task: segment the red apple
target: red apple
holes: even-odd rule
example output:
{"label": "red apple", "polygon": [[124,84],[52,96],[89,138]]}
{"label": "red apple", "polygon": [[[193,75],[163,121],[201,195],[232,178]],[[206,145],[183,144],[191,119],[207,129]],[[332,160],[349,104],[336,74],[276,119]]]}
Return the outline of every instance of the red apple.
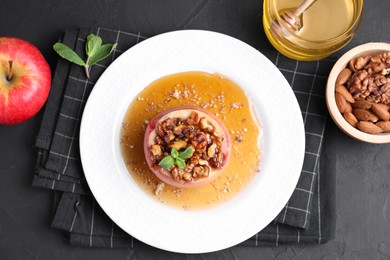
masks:
{"label": "red apple", "polygon": [[[225,167],[228,163],[231,152],[231,141],[230,136],[224,124],[220,119],[210,112],[199,107],[187,106],[183,106],[170,109],[163,112],[150,121],[146,130],[144,138],[144,152],[147,163],[152,172],[163,182],[176,187],[183,188],[192,188],[204,185],[214,180]],[[161,149],[169,154],[173,147],[182,152],[190,146],[194,148],[195,153],[200,156],[198,162],[194,167],[199,167],[207,174],[201,175],[196,175],[193,170],[189,176],[187,168],[181,169],[174,165],[173,168],[165,169],[158,164],[164,156],[158,150]],[[170,131],[172,137],[175,137],[171,141],[161,144],[159,137],[161,137],[161,128],[167,119],[173,119],[175,123],[171,124]],[[191,132],[196,133],[197,136],[205,134],[205,150],[198,149],[196,144],[192,143],[190,136]],[[182,129],[188,126],[188,121],[194,114],[198,118],[192,121],[198,122],[190,125],[195,126],[185,134]],[[209,157],[209,149],[212,145],[218,151],[218,162],[216,158],[217,153],[214,154],[214,163],[212,157]],[[186,159],[187,167],[191,162],[192,157]],[[171,170],[174,168],[181,172],[174,174]],[[151,151],[157,144],[157,152]],[[182,179],[185,173],[190,179]]]}
{"label": "red apple", "polygon": [[49,93],[51,82],[51,74],[50,67],[41,53],[35,46],[21,39],[10,37],[0,37],[0,124],[9,125],[21,123],[33,117],[42,107],[47,99]]}

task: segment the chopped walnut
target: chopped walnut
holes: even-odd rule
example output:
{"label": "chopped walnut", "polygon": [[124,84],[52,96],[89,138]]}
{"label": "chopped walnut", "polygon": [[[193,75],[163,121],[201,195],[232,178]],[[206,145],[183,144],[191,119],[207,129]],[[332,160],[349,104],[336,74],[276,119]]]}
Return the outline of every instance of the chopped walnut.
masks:
{"label": "chopped walnut", "polygon": [[186,90],[183,90],[183,97],[184,99],[188,99],[190,94],[190,91],[188,89],[184,89]]}
{"label": "chopped walnut", "polygon": [[219,136],[214,130],[214,126],[204,117],[200,118],[198,112],[192,112],[189,117],[185,119],[179,118],[167,118],[156,126],[156,132],[155,143],[150,148],[154,163],[159,164],[162,159],[170,154],[172,149],[182,152],[189,147],[193,147],[193,152],[184,161],[186,165],[182,170],[178,165],[174,165],[168,170],[174,179],[178,181],[183,180],[190,182],[199,178],[209,177],[212,168],[220,168],[224,159],[225,159],[221,149],[223,142],[223,138]]}
{"label": "chopped walnut", "polygon": [[231,103],[230,106],[230,111],[233,111],[235,109],[239,109],[244,105],[242,103],[238,102],[233,102],[235,103]]}
{"label": "chopped walnut", "polygon": [[374,56],[359,57],[358,59],[351,60],[349,64],[349,68],[352,72],[352,73],[345,85],[356,101],[365,100],[374,103],[382,103],[386,105],[390,104],[390,65],[387,61],[390,54],[386,52],[380,55]]}
{"label": "chopped walnut", "polygon": [[180,92],[177,90],[175,90],[171,95],[173,98],[178,99],[180,98]]}
{"label": "chopped walnut", "polygon": [[180,150],[183,148],[185,148],[187,146],[187,142],[183,140],[177,140],[179,141],[175,141],[168,146],[172,149],[173,149],[173,148],[179,151]]}
{"label": "chopped walnut", "polygon": [[160,195],[164,188],[165,184],[163,182],[159,182],[156,187],[155,191],[155,195],[158,196]]}
{"label": "chopped walnut", "polygon": [[241,135],[237,135],[236,134],[235,139],[237,142],[242,142],[243,141],[243,137]]}
{"label": "chopped walnut", "polygon": [[212,145],[210,145],[207,151],[208,158],[209,156],[210,158],[214,156],[216,153],[217,146],[214,142]]}
{"label": "chopped walnut", "polygon": [[151,147],[151,151],[154,156],[162,155],[162,149],[160,145],[156,144],[157,145],[152,145]]}
{"label": "chopped walnut", "polygon": [[173,189],[172,192],[177,195],[181,195],[179,194],[183,193],[184,190],[182,189],[176,188],[178,189]]}
{"label": "chopped walnut", "polygon": [[208,122],[207,118],[204,117],[200,119],[200,125],[201,129],[204,129],[202,130],[206,129],[210,132],[212,131],[214,127]]}

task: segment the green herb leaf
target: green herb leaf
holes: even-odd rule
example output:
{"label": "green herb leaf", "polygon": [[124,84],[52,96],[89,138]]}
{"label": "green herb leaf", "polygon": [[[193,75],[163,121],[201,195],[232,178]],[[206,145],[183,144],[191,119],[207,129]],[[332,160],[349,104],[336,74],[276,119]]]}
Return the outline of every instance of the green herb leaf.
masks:
{"label": "green herb leaf", "polygon": [[192,146],[190,146],[184,151],[179,153],[179,157],[183,159],[185,159],[190,158],[193,154],[194,151]]}
{"label": "green herb leaf", "polygon": [[185,162],[182,158],[178,157],[175,159],[175,164],[180,168],[182,169],[186,167],[186,163]]}
{"label": "green herb leaf", "polygon": [[179,151],[178,153],[177,149],[173,148],[171,151],[171,155],[173,158],[177,158],[179,155]]}
{"label": "green herb leaf", "polygon": [[53,45],[53,49],[63,58],[67,60],[76,64],[84,67],[87,78],[90,79],[90,67],[110,55],[117,45],[117,43],[113,44],[106,44],[102,45],[102,41],[101,37],[90,34],[87,38],[85,49],[88,58],[85,62],[78,56],[76,52],[69,47],[62,43],[57,43]]}
{"label": "green herb leaf", "polygon": [[54,44],[53,49],[63,58],[69,61],[81,66],[85,66],[86,65],[84,61],[78,56],[78,54],[66,45],[58,42],[59,43]]}
{"label": "green herb leaf", "polygon": [[106,44],[99,46],[93,54],[89,56],[89,65],[93,65],[107,57],[112,53],[115,48],[116,48],[117,44],[116,43],[114,44]]}
{"label": "green herb leaf", "polygon": [[87,56],[91,57],[94,56],[99,47],[102,45],[102,41],[101,37],[97,36],[93,35],[95,34],[91,34],[87,37],[86,48],[86,52]]}
{"label": "green herb leaf", "polygon": [[171,156],[167,156],[161,160],[158,165],[165,169],[168,169],[174,165],[174,161],[175,162],[173,157]]}

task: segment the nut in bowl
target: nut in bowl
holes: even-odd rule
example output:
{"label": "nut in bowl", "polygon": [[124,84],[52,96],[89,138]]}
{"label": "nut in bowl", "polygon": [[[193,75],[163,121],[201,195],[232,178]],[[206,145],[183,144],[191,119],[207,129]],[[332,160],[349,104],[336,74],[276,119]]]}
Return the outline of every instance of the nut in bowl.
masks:
{"label": "nut in bowl", "polygon": [[332,118],[339,128],[347,134],[359,140],[371,143],[390,143],[390,44],[382,43],[367,43],[354,48],[343,55],[336,63],[333,67],[328,78],[326,93],[326,100],[329,112]]}

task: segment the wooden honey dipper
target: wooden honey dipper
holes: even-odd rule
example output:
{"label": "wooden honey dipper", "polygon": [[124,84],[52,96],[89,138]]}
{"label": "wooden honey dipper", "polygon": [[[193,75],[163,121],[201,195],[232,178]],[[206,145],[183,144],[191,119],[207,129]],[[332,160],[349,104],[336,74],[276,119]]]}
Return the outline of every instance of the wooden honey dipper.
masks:
{"label": "wooden honey dipper", "polygon": [[280,15],[281,19],[285,22],[285,25],[281,25],[279,21],[274,21],[272,24],[271,29],[271,33],[278,36],[282,37],[283,35],[285,36],[289,36],[293,32],[298,31],[301,27],[301,22],[300,15],[316,0],[304,0],[295,10],[291,11],[287,11],[283,13]]}

